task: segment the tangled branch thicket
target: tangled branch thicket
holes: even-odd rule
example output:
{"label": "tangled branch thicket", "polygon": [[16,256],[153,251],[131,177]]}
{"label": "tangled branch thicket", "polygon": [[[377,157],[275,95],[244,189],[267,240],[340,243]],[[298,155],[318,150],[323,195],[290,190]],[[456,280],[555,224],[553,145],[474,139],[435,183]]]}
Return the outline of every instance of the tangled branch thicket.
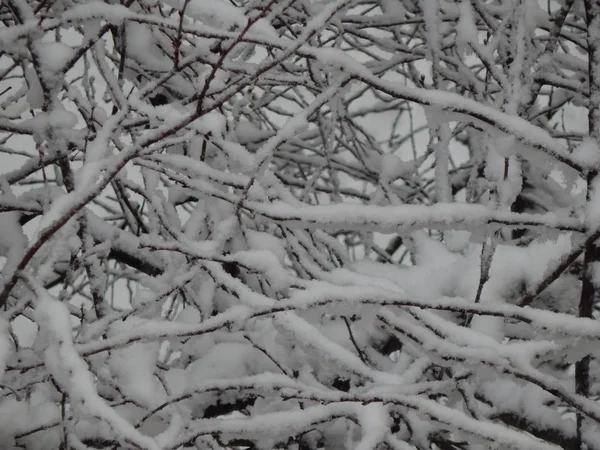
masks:
{"label": "tangled branch thicket", "polygon": [[600,216],[600,3],[590,0],[128,0],[3,0],[0,9],[0,257],[0,445],[1,449],[180,448],[321,449],[600,449],[599,365],[600,324],[596,320]]}

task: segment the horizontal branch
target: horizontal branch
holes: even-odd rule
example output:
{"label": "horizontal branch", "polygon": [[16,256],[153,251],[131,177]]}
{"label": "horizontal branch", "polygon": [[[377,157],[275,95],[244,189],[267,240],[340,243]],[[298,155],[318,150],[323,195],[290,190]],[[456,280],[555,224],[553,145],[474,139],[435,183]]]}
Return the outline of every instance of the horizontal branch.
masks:
{"label": "horizontal branch", "polygon": [[407,232],[423,228],[446,229],[481,230],[481,226],[490,225],[516,227],[541,227],[567,231],[586,232],[586,226],[577,219],[564,218],[552,213],[544,214],[530,214],[491,210],[482,205],[458,203],[419,205],[380,206],[355,204],[313,205],[309,206],[288,204],[279,202],[269,204],[252,202],[245,202],[243,207],[276,221],[285,223],[290,226],[297,225],[305,227],[333,230],[360,230],[387,233]]}

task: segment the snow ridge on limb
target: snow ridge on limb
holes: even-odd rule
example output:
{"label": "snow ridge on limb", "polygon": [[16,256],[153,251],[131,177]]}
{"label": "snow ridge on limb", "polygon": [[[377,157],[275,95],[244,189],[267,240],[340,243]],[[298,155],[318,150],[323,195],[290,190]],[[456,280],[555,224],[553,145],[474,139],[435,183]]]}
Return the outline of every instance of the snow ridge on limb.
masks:
{"label": "snow ridge on limb", "polygon": [[313,205],[292,206],[282,202],[262,203],[244,202],[245,207],[274,220],[301,226],[322,227],[330,230],[341,229],[350,229],[376,231],[385,233],[396,232],[408,232],[428,226],[431,228],[473,230],[489,225],[499,227],[505,225],[517,227],[542,227],[567,231],[586,232],[585,226],[580,220],[561,217],[552,213],[546,214],[527,214],[504,211],[493,211],[481,205],[455,203],[427,205],[411,205],[385,206],[342,204],[321,206]]}

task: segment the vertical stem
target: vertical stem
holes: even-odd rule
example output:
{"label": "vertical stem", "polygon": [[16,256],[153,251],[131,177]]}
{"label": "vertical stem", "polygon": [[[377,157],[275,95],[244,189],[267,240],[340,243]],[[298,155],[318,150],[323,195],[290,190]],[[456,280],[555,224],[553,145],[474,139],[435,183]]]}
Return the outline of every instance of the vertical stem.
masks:
{"label": "vertical stem", "polygon": [[[586,248],[584,256],[584,270],[579,307],[579,317],[592,317],[592,313],[594,300],[594,288],[591,275],[591,263],[593,262],[594,244],[590,244]],[[576,364],[575,373],[575,380],[576,392],[581,395],[587,397],[589,394],[590,382],[589,378],[590,356],[586,356]],[[582,431],[584,419],[583,414],[577,414],[577,435],[578,449],[583,449],[582,442]]]}
{"label": "vertical stem", "polygon": [[[600,36],[600,7],[595,0],[584,0],[586,16],[588,56],[589,98],[589,108],[588,113],[589,135],[596,143],[600,143],[600,58],[600,48],[597,41]],[[590,242],[586,247],[584,257],[584,269],[579,307],[579,317],[592,317],[595,291],[592,278],[592,265],[594,257],[595,242]],[[586,356],[576,364],[575,377],[575,384],[576,392],[583,396],[589,396],[590,382],[590,356]],[[577,439],[578,449],[583,449],[583,433],[584,419],[582,414],[577,414]],[[590,170],[587,177],[587,201],[590,201],[594,182],[598,174],[597,170]]]}

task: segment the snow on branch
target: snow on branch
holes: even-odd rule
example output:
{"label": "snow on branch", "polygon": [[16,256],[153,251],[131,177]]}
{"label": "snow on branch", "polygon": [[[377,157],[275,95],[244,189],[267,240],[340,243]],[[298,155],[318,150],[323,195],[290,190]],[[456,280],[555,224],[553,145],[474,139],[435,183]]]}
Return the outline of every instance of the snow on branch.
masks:
{"label": "snow on branch", "polygon": [[41,448],[244,449],[477,450],[490,447],[524,449],[598,449],[600,441],[599,282],[600,156],[599,7],[594,1],[514,2],[416,0],[218,0],[88,1],[6,0],[0,10],[0,448],[33,450]]}

